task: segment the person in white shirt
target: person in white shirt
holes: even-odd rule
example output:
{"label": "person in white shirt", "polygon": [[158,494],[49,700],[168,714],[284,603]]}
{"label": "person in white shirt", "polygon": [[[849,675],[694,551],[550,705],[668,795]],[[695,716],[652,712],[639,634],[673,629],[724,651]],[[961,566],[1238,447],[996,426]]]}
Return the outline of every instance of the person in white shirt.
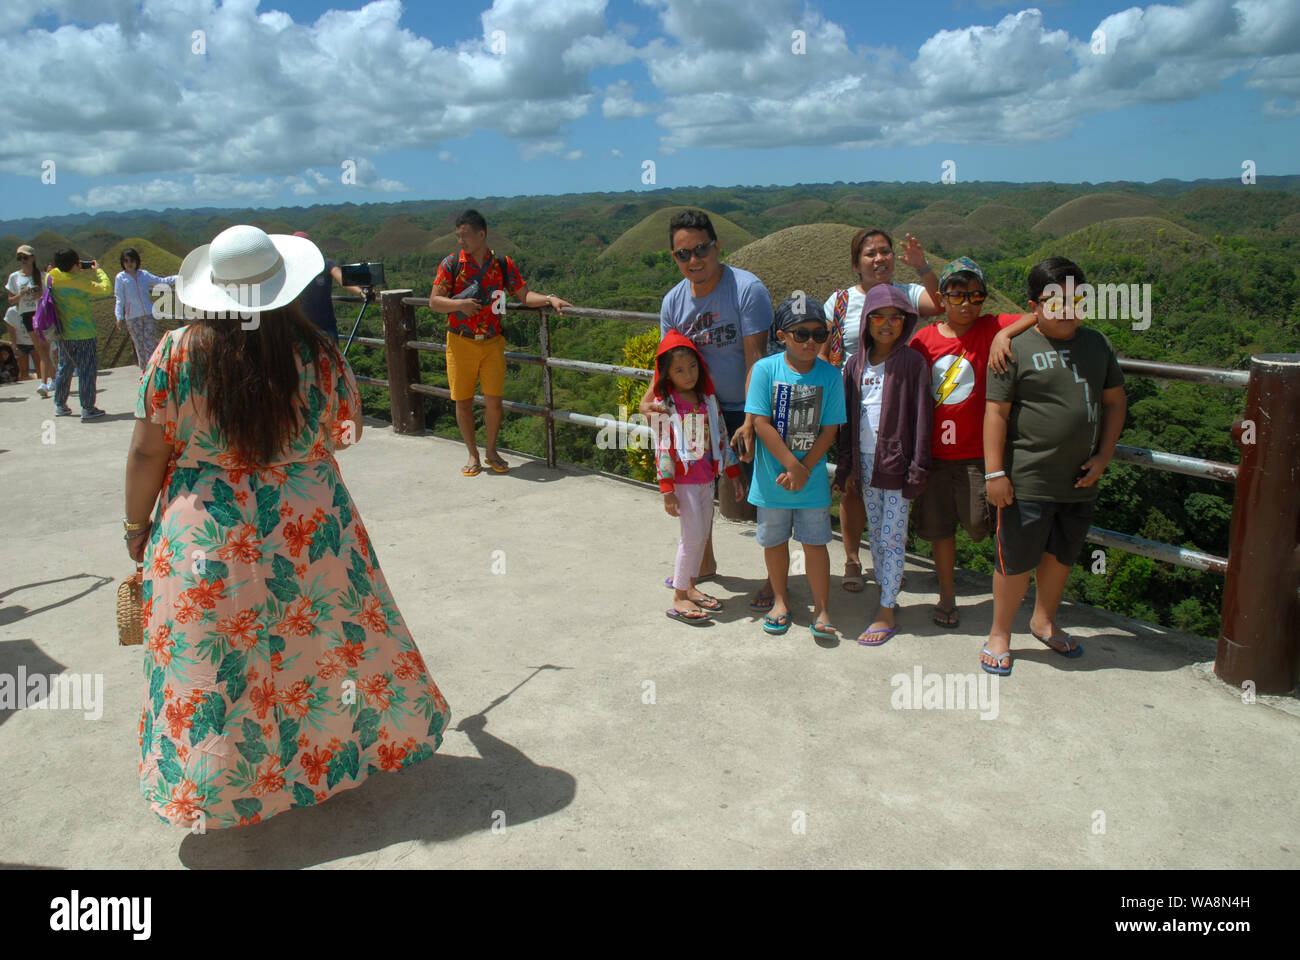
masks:
{"label": "person in white shirt", "polygon": [[34,354],[38,394],[47,398],[54,388],[53,381],[55,369],[52,360],[49,344],[42,335],[33,332],[32,320],[38,303],[42,284],[42,274],[36,263],[34,248],[25,244],[18,247],[16,253],[21,268],[9,275],[6,285],[10,313],[14,314],[13,320],[6,313],[6,323],[11,327],[10,338],[17,348],[24,380],[26,375],[26,358],[28,354]]}
{"label": "person in white shirt", "polygon": [[117,274],[114,284],[116,325],[119,330],[125,323],[135,348],[138,363],[142,370],[146,367],[159,341],[157,322],[153,313],[153,301],[151,293],[155,285],[162,284],[175,285],[176,275],[160,278],[142,267],[140,255],[136,249],[129,247],[123,250],[120,257],[121,272]]}

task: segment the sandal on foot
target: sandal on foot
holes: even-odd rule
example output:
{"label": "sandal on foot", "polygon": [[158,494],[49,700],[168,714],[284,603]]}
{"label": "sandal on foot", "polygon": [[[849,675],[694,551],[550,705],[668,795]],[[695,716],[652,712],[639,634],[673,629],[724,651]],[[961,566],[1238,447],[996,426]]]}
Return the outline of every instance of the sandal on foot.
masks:
{"label": "sandal on foot", "polygon": [[496,473],[503,474],[508,472],[510,465],[499,456],[486,458],[485,461],[490,468]]}
{"label": "sandal on foot", "polygon": [[[1075,659],[1082,655],[1084,651],[1081,645],[1075,642],[1068,633],[1057,634],[1050,638],[1040,637],[1031,630],[1031,635],[1054,652],[1068,659]],[[1062,650],[1051,643],[1050,640],[1060,640],[1066,644],[1066,649]]]}
{"label": "sandal on foot", "polygon": [[680,611],[674,608],[670,608],[665,612],[669,618],[690,624],[698,624],[709,621],[711,618],[707,612],[700,610],[698,616],[688,611]]}
{"label": "sandal on foot", "polygon": [[857,593],[864,589],[863,569],[859,561],[851,560],[845,562],[845,568],[842,586],[846,591]]}
{"label": "sandal on foot", "polygon": [[827,640],[829,641],[837,639],[837,629],[833,623],[819,620],[812,624],[810,629],[814,637],[819,640]]}
{"label": "sandal on foot", "polygon": [[481,472],[482,468],[480,464],[474,463],[476,464],[468,464],[462,468],[461,473],[463,477],[472,477],[476,476]]}
{"label": "sandal on foot", "polygon": [[783,635],[789,630],[791,623],[791,618],[784,614],[777,617],[768,616],[764,617],[763,628],[766,633],[773,635]]}
{"label": "sandal on foot", "polygon": [[700,598],[691,598],[691,602],[695,603],[699,607],[707,611],[716,611],[722,609],[723,603],[718,599],[706,594],[701,594]]}
{"label": "sandal on foot", "polygon": [[935,624],[949,628],[956,628],[959,624],[959,617],[957,613],[957,608],[955,604],[950,608],[946,609],[936,604],[933,610],[933,620]]}
{"label": "sandal on foot", "polygon": [[774,594],[768,593],[766,594],[760,589],[753,599],[749,604],[750,609],[759,611],[770,610],[774,606],[775,600]]}
{"label": "sandal on foot", "polygon": [[[857,638],[857,642],[861,645],[870,646],[877,646],[885,643],[899,630],[898,626],[887,628],[883,628],[869,629]],[[880,635],[878,639],[865,639],[876,635]]]}
{"label": "sandal on foot", "polygon": [[[997,661],[999,665],[995,667],[985,663],[981,658],[980,663],[981,667],[985,672],[999,676],[1010,676],[1012,669],[1012,655],[1010,650],[1000,654],[995,654],[986,648],[980,651]],[[1004,659],[1008,662],[1006,667],[999,666]]]}

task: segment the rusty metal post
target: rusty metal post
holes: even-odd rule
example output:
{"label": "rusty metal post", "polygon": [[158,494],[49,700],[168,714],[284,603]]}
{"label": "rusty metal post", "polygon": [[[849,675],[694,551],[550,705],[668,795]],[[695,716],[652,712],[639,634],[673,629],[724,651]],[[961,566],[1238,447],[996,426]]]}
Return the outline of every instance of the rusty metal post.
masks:
{"label": "rusty metal post", "polygon": [[1257,694],[1285,694],[1295,687],[1300,659],[1300,463],[1300,353],[1253,356],[1244,417],[1233,425],[1232,432],[1241,452],[1230,534],[1228,570],[1223,601],[1221,631],[1216,654],[1215,673],[1235,688],[1252,681]]}
{"label": "rusty metal post", "polygon": [[552,372],[549,362],[551,358],[550,341],[549,308],[543,307],[539,311],[541,323],[540,328],[540,348],[544,363],[541,370],[542,380],[543,405],[546,411],[544,422],[546,445],[546,457],[548,467],[554,468],[557,464],[556,456]]}
{"label": "rusty metal post", "polygon": [[383,290],[380,297],[393,428],[396,433],[407,435],[423,435],[423,399],[409,389],[411,384],[420,382],[419,355],[417,351],[407,349],[405,343],[415,337],[414,307],[402,304],[402,298],[413,295],[411,289]]}

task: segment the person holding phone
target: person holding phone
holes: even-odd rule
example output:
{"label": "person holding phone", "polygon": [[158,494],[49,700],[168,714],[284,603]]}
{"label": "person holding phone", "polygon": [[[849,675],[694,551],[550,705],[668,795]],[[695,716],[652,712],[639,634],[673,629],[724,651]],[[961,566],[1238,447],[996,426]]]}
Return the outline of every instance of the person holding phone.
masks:
{"label": "person holding phone", "polygon": [[479,382],[485,399],[486,463],[496,473],[506,473],[510,467],[495,448],[501,422],[505,375],[505,343],[501,323],[507,293],[517,296],[520,302],[529,307],[549,306],[558,313],[572,304],[556,296],[530,292],[510,256],[498,256],[487,247],[487,222],[480,212],[470,208],[457,217],[456,234],[461,250],[440,261],[429,298],[429,310],[447,314],[446,365],[451,397],[455,404],[457,423],[470,456],[461,476],[476,477],[482,470],[477,443],[473,401]]}
{"label": "person holding phone", "polygon": [[65,248],[55,252],[54,267],[48,274],[48,282],[52,290],[61,328],[60,345],[55,381],[54,403],[56,416],[71,416],[72,412],[68,405],[73,371],[77,373],[82,422],[102,419],[107,413],[95,406],[98,362],[97,335],[90,307],[91,295],[108,296],[113,293],[113,282],[94,260],[82,260],[75,250]]}

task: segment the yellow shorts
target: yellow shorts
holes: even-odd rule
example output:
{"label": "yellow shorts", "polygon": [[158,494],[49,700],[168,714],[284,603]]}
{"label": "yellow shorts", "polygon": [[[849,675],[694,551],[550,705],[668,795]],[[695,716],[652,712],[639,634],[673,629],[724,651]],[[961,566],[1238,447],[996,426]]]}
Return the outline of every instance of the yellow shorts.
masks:
{"label": "yellow shorts", "polygon": [[447,331],[446,367],[452,401],[469,400],[475,396],[477,383],[481,381],[483,396],[503,396],[506,369],[504,336],[499,335],[480,341]]}

